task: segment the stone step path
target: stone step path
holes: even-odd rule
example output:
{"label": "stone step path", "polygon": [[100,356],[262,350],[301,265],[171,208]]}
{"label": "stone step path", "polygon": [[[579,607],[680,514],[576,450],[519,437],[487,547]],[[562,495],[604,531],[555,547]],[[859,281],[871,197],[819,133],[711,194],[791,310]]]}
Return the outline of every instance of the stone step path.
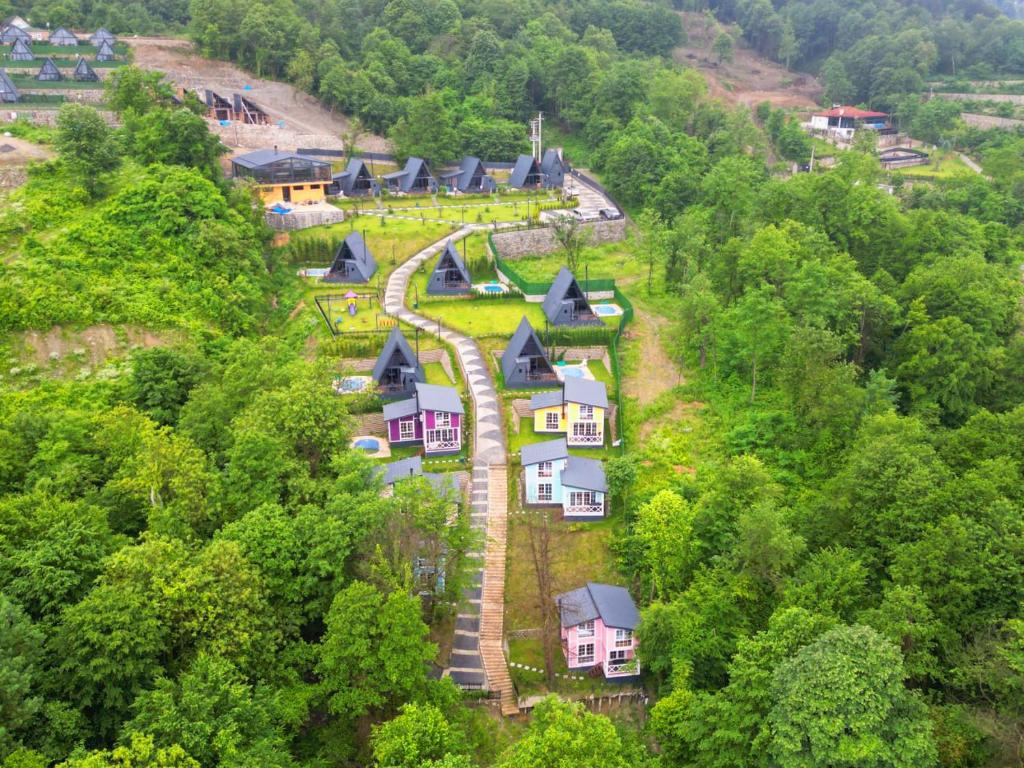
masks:
{"label": "stone step path", "polygon": [[404,304],[410,279],[421,264],[436,257],[449,240],[458,241],[482,226],[468,225],[424,249],[396,269],[388,279],[384,302],[385,313],[430,333],[438,332],[442,340],[452,345],[468,386],[474,410],[472,451],[473,469],[470,487],[471,524],[483,543],[483,566],[471,573],[471,585],[465,589],[457,619],[451,661],[447,672],[455,682],[467,688],[485,687],[500,695],[502,714],[513,715],[520,712],[502,647],[507,519],[507,457],[500,402],[482,353],[473,339],[408,310]]}

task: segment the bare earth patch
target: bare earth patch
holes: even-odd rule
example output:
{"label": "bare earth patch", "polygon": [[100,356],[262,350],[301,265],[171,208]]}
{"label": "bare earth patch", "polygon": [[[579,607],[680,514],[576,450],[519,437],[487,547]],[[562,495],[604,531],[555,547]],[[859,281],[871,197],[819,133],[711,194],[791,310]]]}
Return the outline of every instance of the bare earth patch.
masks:
{"label": "bare earth patch", "polygon": [[639,356],[640,364],[632,375],[626,377],[623,382],[623,388],[627,396],[636,398],[640,405],[650,404],[662,393],[685,382],[682,373],[667,354],[663,341],[662,334],[667,332],[668,321],[662,317],[635,308],[633,321],[626,334],[628,341],[640,344]]}
{"label": "bare earth patch", "polygon": [[0,134],[0,190],[7,189],[12,189],[24,183],[27,177],[27,167],[30,162],[46,160],[54,156],[52,151],[42,146],[11,136],[7,136]]}
{"label": "bare earth patch", "polygon": [[26,357],[30,356],[35,363],[44,367],[70,356],[82,358],[82,362],[94,367],[102,366],[109,357],[125,355],[130,349],[141,347],[148,348],[174,343],[173,334],[159,334],[139,327],[125,326],[117,328],[108,324],[98,324],[79,331],[68,331],[57,325],[46,332],[35,330],[24,333],[21,340]]}

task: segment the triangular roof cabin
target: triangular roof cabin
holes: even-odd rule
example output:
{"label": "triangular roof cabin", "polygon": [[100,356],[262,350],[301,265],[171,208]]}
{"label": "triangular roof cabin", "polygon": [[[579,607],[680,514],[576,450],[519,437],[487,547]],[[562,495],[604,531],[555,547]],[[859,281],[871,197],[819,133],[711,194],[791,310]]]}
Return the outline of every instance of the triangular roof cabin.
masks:
{"label": "triangular roof cabin", "polygon": [[79,42],[77,37],[71,32],[64,27],[60,27],[49,34],[48,42],[52,45],[63,46],[77,46]]}
{"label": "triangular roof cabin", "polygon": [[347,283],[367,283],[376,271],[377,265],[362,236],[359,232],[352,232],[344,240],[337,249],[331,266],[327,274],[322,278],[324,282]]}
{"label": "triangular roof cabin", "polygon": [[419,193],[433,193],[437,191],[437,183],[424,159],[415,157],[409,157],[403,170],[386,174],[382,177],[391,191],[414,194]]}
{"label": "triangular roof cabin", "polygon": [[0,43],[7,44],[12,44],[20,39],[26,43],[31,43],[31,36],[24,28],[11,24],[4,27],[0,32]]}
{"label": "triangular roof cabin", "polygon": [[488,175],[482,162],[478,157],[467,156],[462,159],[459,168],[440,174],[440,180],[451,189],[464,193],[494,192],[495,187],[494,179]]}
{"label": "triangular roof cabin", "polygon": [[411,397],[415,392],[416,382],[426,382],[425,371],[399,328],[394,326],[374,367],[372,376],[380,388],[381,394],[388,397],[396,397],[400,396]]}
{"label": "triangular roof cabin", "polygon": [[364,160],[360,158],[351,158],[346,170],[334,175],[334,179],[341,193],[347,197],[374,195],[379,194],[379,185],[374,178]]}
{"label": "triangular roof cabin", "polygon": [[564,177],[567,170],[567,165],[564,161],[560,149],[556,149],[552,148],[545,151],[540,165],[540,169],[543,175],[543,183],[546,188],[558,188],[564,186]]}
{"label": "triangular roof cabin", "polygon": [[96,59],[98,61],[112,61],[115,57],[114,51],[110,42],[105,40],[100,43],[97,50]]}
{"label": "triangular roof cabin", "polygon": [[19,38],[14,41],[9,58],[16,61],[30,61],[34,60],[34,55],[29,45],[25,40]]}
{"label": "triangular roof cabin", "polygon": [[524,316],[502,355],[501,363],[505,387],[510,389],[543,386],[558,386],[558,380],[545,348],[527,318]]}
{"label": "triangular roof cabin", "polygon": [[602,321],[595,314],[585,294],[572,274],[566,267],[562,267],[551,286],[542,304],[545,315],[552,325],[601,325]]}
{"label": "triangular roof cabin", "polygon": [[89,43],[95,47],[100,47],[101,43],[106,42],[112,45],[116,40],[115,36],[106,29],[101,27],[89,37]]}
{"label": "triangular roof cabin", "polygon": [[445,248],[441,253],[427,284],[427,293],[435,295],[449,295],[469,293],[471,288],[471,281],[469,271],[452,242],[448,241]]}
{"label": "triangular roof cabin", "polygon": [[31,24],[22,17],[18,15],[12,15],[3,21],[0,26],[13,26],[26,31],[31,28]]}
{"label": "triangular roof cabin", "polygon": [[518,189],[534,189],[540,187],[543,181],[543,175],[535,158],[531,155],[519,155],[509,177],[509,186]]}
{"label": "triangular roof cabin", "polygon": [[62,81],[64,77],[51,57],[46,57],[42,64],[38,73],[35,78],[40,81]]}
{"label": "triangular roof cabin", "polygon": [[99,77],[96,73],[84,58],[79,57],[76,63],[73,75],[73,79],[77,81],[98,81]]}
{"label": "triangular roof cabin", "polygon": [[4,69],[0,69],[0,102],[5,103],[13,103],[19,101],[20,95],[18,91]]}

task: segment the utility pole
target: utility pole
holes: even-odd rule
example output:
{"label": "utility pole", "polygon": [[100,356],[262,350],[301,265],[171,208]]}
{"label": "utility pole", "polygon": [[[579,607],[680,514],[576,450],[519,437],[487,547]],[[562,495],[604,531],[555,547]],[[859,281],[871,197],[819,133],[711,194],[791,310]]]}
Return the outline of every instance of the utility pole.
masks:
{"label": "utility pole", "polygon": [[535,160],[540,163],[542,156],[542,132],[543,112],[538,112],[537,117],[530,120],[530,137],[532,148],[532,154]]}

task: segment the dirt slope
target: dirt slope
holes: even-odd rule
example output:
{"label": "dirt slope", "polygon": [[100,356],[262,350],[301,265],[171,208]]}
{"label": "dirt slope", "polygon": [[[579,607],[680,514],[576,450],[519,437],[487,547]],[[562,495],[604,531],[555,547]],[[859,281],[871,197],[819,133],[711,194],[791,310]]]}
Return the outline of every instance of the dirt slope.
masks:
{"label": "dirt slope", "polygon": [[777,108],[810,108],[818,106],[822,91],[820,83],[812,76],[789,71],[780,65],[763,58],[744,46],[733,28],[729,31],[736,41],[733,62],[718,64],[711,48],[715,38],[722,28],[716,21],[709,24],[701,13],[681,12],[688,40],[686,45],[678,47],[673,54],[676,61],[697,68],[705,75],[711,95],[732,104],[741,104],[752,108],[762,101],[767,101]]}
{"label": "dirt slope", "polygon": [[[223,128],[215,122],[211,126],[227,145],[244,149],[277,145],[284,149],[293,149],[299,146],[315,146],[339,149],[343,147],[342,138],[350,128],[349,122],[344,115],[327,110],[314,98],[288,84],[259,78],[230,63],[202,58],[189,41],[179,39],[138,37],[125,40],[134,49],[135,61],[140,67],[164,72],[173,83],[187,89],[208,88],[229,99],[233,93],[242,93],[266,111],[274,124],[267,126],[230,126]],[[383,137],[367,134],[357,142],[361,149],[369,151],[388,151],[388,143]],[[252,90],[242,90],[247,84]],[[283,127],[276,124],[283,121]]]}

